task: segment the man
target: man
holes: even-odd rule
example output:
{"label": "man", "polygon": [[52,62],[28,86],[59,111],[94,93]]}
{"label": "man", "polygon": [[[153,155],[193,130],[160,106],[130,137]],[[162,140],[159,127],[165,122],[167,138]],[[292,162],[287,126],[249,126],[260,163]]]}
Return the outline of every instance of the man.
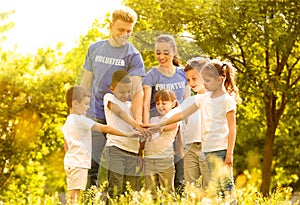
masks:
{"label": "man", "polygon": [[[131,98],[134,118],[138,123],[142,123],[142,104],[143,100],[142,79],[145,74],[144,64],[140,54],[128,41],[137,20],[137,13],[128,7],[124,6],[112,12],[110,27],[110,35],[109,39],[99,41],[91,45],[90,46],[86,55],[83,78],[81,82],[81,86],[91,91],[92,95],[91,96],[90,107],[88,112],[88,116],[102,124],[106,124],[103,102],[103,98],[106,93],[111,93],[109,86],[110,86],[113,73],[117,70],[126,70],[131,77],[133,85],[133,93]],[[92,132],[92,167],[89,171],[90,186],[93,185],[98,185],[98,174],[102,157],[102,153],[106,143],[106,137],[104,133],[98,132]]]}

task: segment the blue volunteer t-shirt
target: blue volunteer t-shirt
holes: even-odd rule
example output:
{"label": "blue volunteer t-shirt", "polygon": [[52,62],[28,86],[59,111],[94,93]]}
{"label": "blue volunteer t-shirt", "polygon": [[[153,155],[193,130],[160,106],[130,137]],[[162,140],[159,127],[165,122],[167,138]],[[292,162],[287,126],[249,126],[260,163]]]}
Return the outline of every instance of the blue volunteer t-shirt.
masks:
{"label": "blue volunteer t-shirt", "polygon": [[104,109],[103,102],[103,98],[106,93],[111,93],[109,88],[111,84],[111,80],[113,73],[117,70],[127,70],[130,76],[145,76],[145,71],[143,61],[141,56],[134,46],[127,42],[125,46],[119,47],[113,47],[109,44],[108,40],[103,40],[95,43],[90,46],[86,55],[84,66],[85,69],[92,72],[94,76],[92,86],[92,90],[89,110],[87,114],[93,117],[100,119],[105,119]]}
{"label": "blue volunteer t-shirt", "polygon": [[158,115],[155,104],[154,100],[154,96],[156,92],[163,89],[167,89],[172,90],[175,92],[176,96],[178,102],[181,103],[183,102],[185,87],[186,85],[187,87],[187,82],[185,73],[183,69],[179,67],[176,67],[176,73],[171,77],[166,76],[162,74],[155,68],[154,68],[147,72],[146,76],[143,80],[143,85],[147,85],[151,87],[152,89],[150,107],[150,115],[151,117],[156,116]]}

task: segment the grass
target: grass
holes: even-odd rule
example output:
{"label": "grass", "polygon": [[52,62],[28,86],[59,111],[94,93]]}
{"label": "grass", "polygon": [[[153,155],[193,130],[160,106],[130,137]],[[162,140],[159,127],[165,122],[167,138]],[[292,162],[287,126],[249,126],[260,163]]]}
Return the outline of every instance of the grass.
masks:
{"label": "grass", "polygon": [[[162,197],[156,201],[152,201],[150,192],[143,189],[143,188],[139,191],[133,191],[128,184],[126,192],[117,199],[107,199],[111,204],[122,205],[139,205],[143,204],[152,205],[168,204],[185,205],[229,205],[230,203],[227,198],[223,199],[218,197],[211,191],[204,191],[193,185],[188,184],[185,188],[185,190],[181,195],[177,194],[174,196],[170,196],[163,198],[163,190],[157,189],[157,195]],[[262,196],[257,187],[247,185],[246,187],[237,189],[236,192],[239,205],[291,205],[292,190],[290,187],[278,188],[267,198]],[[36,196],[29,196],[25,199],[16,199],[12,198],[4,202],[0,201],[0,205],[24,205],[54,205],[63,204],[61,201],[58,193],[54,193],[53,195],[47,195],[42,197]],[[87,205],[104,205],[107,197],[104,190],[108,182],[104,182],[99,188],[93,187],[86,191],[84,195],[82,204]],[[300,204],[299,200],[293,205]]]}

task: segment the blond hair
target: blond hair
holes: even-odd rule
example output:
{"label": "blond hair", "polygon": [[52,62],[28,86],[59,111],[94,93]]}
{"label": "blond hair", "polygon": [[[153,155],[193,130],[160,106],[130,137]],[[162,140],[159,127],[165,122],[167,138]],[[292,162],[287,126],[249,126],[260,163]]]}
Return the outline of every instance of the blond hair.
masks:
{"label": "blond hair", "polygon": [[135,24],[137,20],[137,14],[134,10],[127,6],[124,6],[124,5],[114,10],[111,16],[111,22],[114,23],[119,19],[129,23],[133,23]]}

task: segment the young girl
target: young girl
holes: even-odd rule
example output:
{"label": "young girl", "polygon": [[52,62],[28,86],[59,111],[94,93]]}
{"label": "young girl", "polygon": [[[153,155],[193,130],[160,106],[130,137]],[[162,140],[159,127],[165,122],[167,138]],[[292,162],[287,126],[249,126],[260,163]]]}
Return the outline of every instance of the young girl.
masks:
{"label": "young girl", "polygon": [[[165,192],[165,194],[173,194],[174,190],[174,177],[175,175],[174,158],[173,142],[174,142],[178,129],[179,123],[174,123],[164,127],[160,132],[153,135],[151,140],[147,141],[145,145],[144,155],[144,161],[145,183],[146,189],[150,190],[154,200],[156,199],[157,186],[159,185]],[[162,117],[174,113],[178,109],[172,109],[178,106],[175,93],[173,91],[164,89],[159,91],[155,94],[154,99],[156,106],[157,112],[161,115],[150,118],[150,123],[156,123],[160,121]]]}
{"label": "young girl", "polygon": [[[232,174],[233,158],[233,152],[235,143],[236,131],[236,121],[235,117],[236,109],[236,100],[238,97],[238,90],[235,85],[234,76],[234,69],[232,65],[227,62],[216,60],[212,60],[203,67],[202,74],[205,88],[208,92],[202,95],[194,95],[194,103],[182,103],[182,111],[174,115],[168,119],[165,119],[158,123],[150,127],[154,130],[164,125],[168,125],[186,118],[194,112],[201,108],[202,124],[202,142],[203,146],[202,148],[205,154],[208,158],[208,161],[213,156],[217,156],[217,158],[221,158],[226,166],[230,168],[229,181],[227,180],[225,186],[219,190],[223,197],[225,192],[228,191],[234,195],[234,186]],[[215,172],[214,167],[212,163],[210,163],[211,172]]]}
{"label": "young girl", "polygon": [[[163,34],[157,37],[155,45],[155,55],[159,65],[148,72],[143,80],[144,101],[143,110],[143,120],[144,124],[149,124],[149,118],[159,115],[155,107],[154,97],[155,93],[162,89],[167,89],[175,91],[177,101],[181,104],[186,97],[190,96],[190,89],[187,83],[184,71],[180,66],[180,61],[177,46],[174,38],[170,35],[166,34]],[[178,146],[180,138],[177,136],[174,146],[176,152],[175,159],[175,167],[176,171],[175,178],[175,187],[177,191],[182,186],[183,182],[183,161],[181,156],[179,155]],[[183,131],[182,127],[180,130]]]}

